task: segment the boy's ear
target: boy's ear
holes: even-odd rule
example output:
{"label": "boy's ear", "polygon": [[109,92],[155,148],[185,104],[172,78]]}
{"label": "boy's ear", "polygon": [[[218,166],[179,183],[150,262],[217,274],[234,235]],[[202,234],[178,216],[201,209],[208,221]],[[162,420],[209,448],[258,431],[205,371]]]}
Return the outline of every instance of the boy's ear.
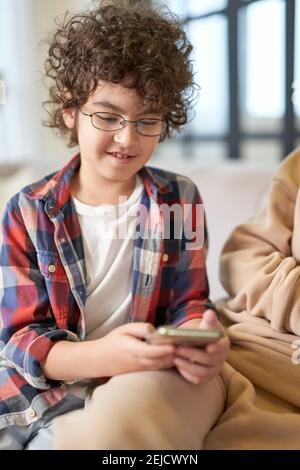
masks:
{"label": "boy's ear", "polygon": [[75,108],[67,108],[62,111],[64,122],[67,128],[72,129],[75,127],[77,114],[77,109]]}

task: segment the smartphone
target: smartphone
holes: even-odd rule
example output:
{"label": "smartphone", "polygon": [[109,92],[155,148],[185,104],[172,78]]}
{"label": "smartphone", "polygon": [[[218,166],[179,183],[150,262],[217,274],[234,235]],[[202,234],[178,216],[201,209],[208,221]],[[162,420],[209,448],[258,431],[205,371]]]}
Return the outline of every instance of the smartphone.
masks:
{"label": "smartphone", "polygon": [[146,341],[151,344],[173,344],[183,346],[198,347],[203,348],[207,345],[211,343],[216,342],[224,336],[223,332],[220,330],[208,330],[192,329],[176,328],[168,326],[160,326],[154,332],[150,334],[146,337]]}

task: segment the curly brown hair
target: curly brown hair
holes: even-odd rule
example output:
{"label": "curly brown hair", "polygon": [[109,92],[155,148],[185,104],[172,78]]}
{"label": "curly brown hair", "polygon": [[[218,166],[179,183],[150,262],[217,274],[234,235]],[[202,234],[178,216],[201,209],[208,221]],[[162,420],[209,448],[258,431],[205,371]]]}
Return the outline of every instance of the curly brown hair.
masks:
{"label": "curly brown hair", "polygon": [[62,137],[69,137],[69,148],[78,144],[76,130],[67,129],[63,119],[63,109],[79,107],[87,101],[89,96],[96,88],[99,80],[121,83],[128,76],[133,77],[128,86],[136,89],[145,100],[154,100],[166,121],[166,130],[160,140],[170,136],[173,130],[179,130],[187,121],[187,115],[196,86],[193,82],[192,64],[189,58],[192,48],[180,20],[166,8],[150,6],[146,1],[114,0],[102,0],[94,10],[71,16],[67,13],[61,23],[56,23],[58,28],[49,41],[49,52],[45,65],[46,77],[54,81],[49,88],[49,99],[42,104],[48,113],[48,120],[43,124],[59,131]]}

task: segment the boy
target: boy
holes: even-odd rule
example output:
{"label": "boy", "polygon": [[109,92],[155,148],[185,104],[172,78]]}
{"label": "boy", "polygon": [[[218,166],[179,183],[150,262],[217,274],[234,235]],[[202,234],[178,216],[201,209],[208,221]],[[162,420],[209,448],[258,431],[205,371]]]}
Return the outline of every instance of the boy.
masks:
{"label": "boy", "polygon": [[180,238],[173,235],[186,221],[181,216],[170,218],[171,237],[164,236],[167,226],[157,207],[177,205],[191,207],[193,226],[203,227],[204,220],[195,220],[196,207],[201,201],[195,186],[185,178],[145,166],[160,141],[187,121],[188,97],[193,88],[190,58],[191,47],[179,23],[158,13],[141,2],[131,7],[124,2],[102,2],[96,10],[67,19],[52,38],[47,63],[47,74],[54,82],[50,89],[50,126],[59,130],[70,139],[70,145],[79,144],[80,152],[62,170],[24,189],[8,203],[3,222],[4,241],[1,254],[3,292],[1,304],[2,328],[1,415],[0,448],[53,449],[52,422],[57,415],[54,435],[56,448],[93,449],[128,448],[201,448],[203,439],[222,411],[224,396],[218,375],[229,349],[227,336],[216,345],[209,345],[206,350],[147,344],[145,338],[158,324],[171,323],[178,327],[221,328],[214,312],[205,308],[209,304],[205,265],[205,249],[202,243],[191,244],[181,228]]}

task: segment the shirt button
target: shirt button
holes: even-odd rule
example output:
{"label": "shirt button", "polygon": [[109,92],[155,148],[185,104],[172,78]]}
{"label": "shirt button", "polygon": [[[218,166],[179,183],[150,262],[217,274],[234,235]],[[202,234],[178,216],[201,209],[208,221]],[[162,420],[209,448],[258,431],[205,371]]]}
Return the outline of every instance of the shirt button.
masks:
{"label": "shirt button", "polygon": [[162,258],[163,262],[167,262],[169,258],[168,254],[163,254]]}
{"label": "shirt button", "polygon": [[56,269],[55,265],[52,264],[48,266],[48,272],[52,274],[53,273],[57,270]]}
{"label": "shirt button", "polygon": [[34,409],[30,409],[28,412],[28,416],[31,418],[34,418],[37,414],[35,410]]}

